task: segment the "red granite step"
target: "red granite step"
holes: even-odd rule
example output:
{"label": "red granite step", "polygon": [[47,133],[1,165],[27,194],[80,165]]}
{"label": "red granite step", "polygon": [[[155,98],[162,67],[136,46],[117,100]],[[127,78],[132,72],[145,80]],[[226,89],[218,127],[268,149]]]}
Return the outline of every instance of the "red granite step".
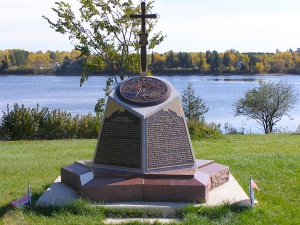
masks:
{"label": "red granite step", "polygon": [[[211,189],[212,189],[221,185],[229,181],[229,167],[213,162],[211,162],[205,165],[201,165],[200,169],[198,166],[198,171],[209,175],[211,182]],[[199,164],[196,161],[197,165]]]}

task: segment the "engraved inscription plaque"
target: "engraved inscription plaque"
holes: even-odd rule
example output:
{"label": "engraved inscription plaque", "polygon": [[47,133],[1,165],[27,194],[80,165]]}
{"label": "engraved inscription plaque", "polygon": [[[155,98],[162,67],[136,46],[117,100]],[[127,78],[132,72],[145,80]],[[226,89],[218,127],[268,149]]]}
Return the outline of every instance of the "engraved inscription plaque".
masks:
{"label": "engraved inscription plaque", "polygon": [[141,169],[141,130],[140,126],[141,126],[140,118],[126,110],[122,111],[118,110],[109,117],[104,119],[101,134],[99,140],[94,162],[95,164],[108,166],[128,168],[135,169]]}
{"label": "engraved inscription plaque", "polygon": [[180,117],[174,112],[170,110],[166,111],[161,110],[153,115],[146,119],[147,131],[147,169],[151,170],[152,169],[166,168],[171,167],[187,165],[194,165],[194,160],[190,144],[188,135],[185,124],[184,119]]}

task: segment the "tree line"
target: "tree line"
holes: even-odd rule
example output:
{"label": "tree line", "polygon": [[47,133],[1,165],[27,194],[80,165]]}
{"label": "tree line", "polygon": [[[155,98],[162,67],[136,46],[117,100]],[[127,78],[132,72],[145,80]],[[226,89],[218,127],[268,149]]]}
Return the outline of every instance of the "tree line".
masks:
{"label": "tree line", "polygon": [[296,74],[300,74],[300,49],[293,51],[292,49],[282,52],[276,49],[276,53],[267,53],[255,52],[241,53],[236,50],[233,49],[220,53],[215,50],[211,51],[207,50],[206,52],[194,52],[190,53],[186,52],[177,52],[170,51],[164,54],[152,53],[151,58],[151,67],[154,72],[164,72],[180,70],[192,70],[195,72],[202,74],[241,73],[253,73],[257,74],[264,73],[277,73]]}
{"label": "tree line", "polygon": [[76,50],[72,50],[71,52],[65,51],[52,51],[48,50],[45,52],[42,51],[32,52],[20,49],[11,49],[7,50],[0,50],[0,73],[7,74],[36,74],[48,72],[51,74],[56,72],[56,69],[67,62],[74,62],[78,61],[78,59],[80,52]]}
{"label": "tree line", "polygon": [[[154,52],[148,55],[149,68],[153,74],[173,74],[180,73],[187,74],[191,73],[196,74],[221,74],[232,73],[239,74],[256,73],[254,74],[269,73],[300,74],[300,49],[293,51],[292,49],[282,52],[276,49],[276,53],[265,53],[255,52],[241,53],[236,50],[232,49],[221,53],[214,51],[207,50],[206,52],[174,52],[172,50],[162,54]],[[93,56],[86,57],[80,57],[80,51],[74,50],[70,52],[64,51],[52,51],[48,50],[45,52],[40,51],[34,52],[18,49],[12,49],[10,50],[0,50],[0,73],[7,74],[40,74],[38,73],[60,74],[64,75],[71,74],[80,74],[84,72],[86,68],[90,66],[90,62]],[[107,66],[100,63],[97,67],[97,63],[93,63],[93,74],[110,74],[112,69]]]}

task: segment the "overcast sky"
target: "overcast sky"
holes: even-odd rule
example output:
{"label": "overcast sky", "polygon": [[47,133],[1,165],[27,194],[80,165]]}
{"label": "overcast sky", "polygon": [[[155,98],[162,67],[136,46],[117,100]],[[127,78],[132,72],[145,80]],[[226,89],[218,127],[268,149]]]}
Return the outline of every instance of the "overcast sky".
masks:
{"label": "overcast sky", "polygon": [[[177,52],[181,51],[186,52],[196,52],[210,50],[216,50],[220,52],[231,49],[235,49],[241,52],[275,52],[276,49],[283,51],[290,49],[295,50],[300,47],[300,28],[299,24],[300,16],[300,0],[184,0],[156,0],[152,12],[160,15],[159,23],[156,29],[161,31],[168,36],[164,42],[154,49],[154,51],[161,53],[171,50]],[[35,52],[39,50],[45,51],[50,50],[69,51],[73,49],[73,46],[66,35],[59,34],[50,28],[46,20],[42,18],[42,15],[54,18],[55,15],[51,8],[55,6],[55,0],[1,0],[0,5],[0,50],[11,49],[22,49]],[[72,4],[76,4],[77,0],[66,0]],[[135,0],[138,5],[140,0]]]}

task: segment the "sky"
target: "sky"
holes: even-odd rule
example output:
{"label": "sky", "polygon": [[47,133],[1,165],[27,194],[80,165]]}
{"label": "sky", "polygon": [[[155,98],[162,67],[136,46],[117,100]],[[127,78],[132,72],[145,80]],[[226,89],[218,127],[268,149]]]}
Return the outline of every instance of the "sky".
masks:
{"label": "sky", "polygon": [[[276,50],[285,51],[289,49],[295,50],[300,47],[300,29],[299,25],[300,11],[300,0],[184,0],[156,0],[151,13],[155,13],[159,14],[159,20],[155,30],[163,32],[167,37],[162,43],[153,50],[155,52],[164,53],[171,50],[175,52],[205,52],[206,50],[224,52],[227,50],[234,49],[240,52],[275,52]],[[33,52],[50,50],[53,51],[70,51],[74,48],[67,36],[56,32],[50,28],[46,20],[41,17],[44,15],[55,20],[55,14],[51,8],[55,6],[56,0],[11,0],[7,1],[1,0],[0,5],[0,50],[13,49],[22,49]],[[72,5],[78,4],[78,0],[64,0]],[[135,4],[139,4],[140,0],[134,0]]]}

